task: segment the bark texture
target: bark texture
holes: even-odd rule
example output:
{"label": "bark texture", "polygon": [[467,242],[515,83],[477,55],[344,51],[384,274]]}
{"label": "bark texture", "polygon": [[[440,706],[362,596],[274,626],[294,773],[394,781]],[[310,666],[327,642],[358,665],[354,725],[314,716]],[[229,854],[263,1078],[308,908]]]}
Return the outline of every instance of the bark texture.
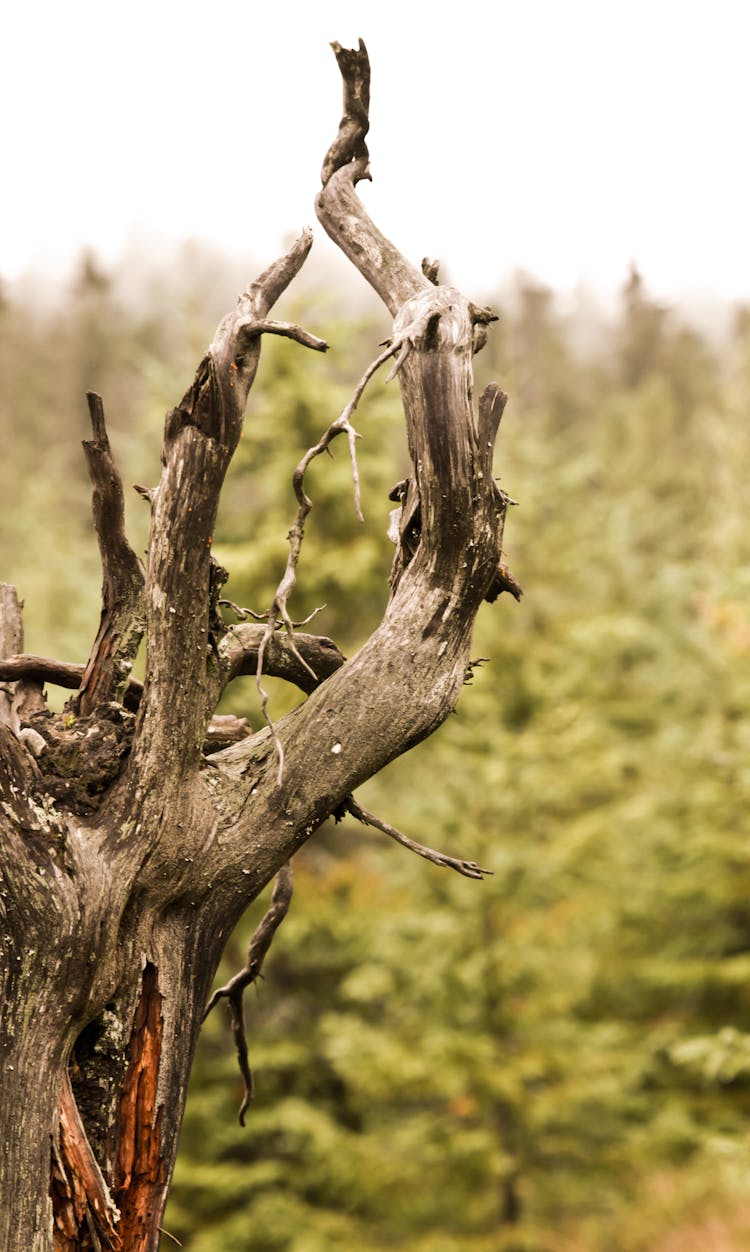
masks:
{"label": "bark texture", "polygon": [[[468,668],[472,624],[481,601],[518,586],[500,560],[506,500],[491,477],[494,442],[505,398],[496,386],[472,404],[472,359],[494,317],[439,281],[435,262],[417,269],[373,226],[355,191],[368,175],[369,63],[362,43],[355,51],[333,45],[344,81],[344,118],[325,159],[317,209],[321,224],[383,299],[394,319],[392,341],[377,363],[392,356],[400,385],[413,470],[396,494],[400,505],[390,595],[382,622],[361,650],[347,661],[331,640],[281,629],[297,560],[294,554],[267,623],[224,627],[217,604],[225,575],[210,554],[221,485],[237,444],[264,334],[277,333],[319,352],[327,345],[296,325],[270,320],[271,308],[300,269],[312,243],[308,231],[252,284],[220,325],[184,397],[166,417],[160,481],[150,492],[151,530],[145,569],[133,554],[124,532],[121,482],[111,454],[100,397],[88,396],[94,437],[84,445],[93,484],[93,511],[103,564],[103,617],[87,665],[73,666],[23,653],[21,610],[12,587],[0,586],[0,992],[0,1249],[123,1249],[146,1252],[156,1249],[194,1048],[222,949],[240,914],[329,815],[347,810],[377,825],[351,798],[358,785],[437,728],[455,706]],[[277,723],[252,734],[241,721],[213,716],[228,681],[261,668],[299,685],[308,699]],[[301,464],[294,481],[301,507],[294,543],[303,539],[306,461],[349,426],[365,377],[349,409]],[[44,680],[75,690],[64,716],[50,716],[41,695]],[[143,686],[129,672],[143,634],[148,645]],[[260,940],[243,976],[250,982],[266,950]],[[438,862],[481,877],[475,863],[444,858]],[[278,923],[286,871],[279,877],[272,930]]]}

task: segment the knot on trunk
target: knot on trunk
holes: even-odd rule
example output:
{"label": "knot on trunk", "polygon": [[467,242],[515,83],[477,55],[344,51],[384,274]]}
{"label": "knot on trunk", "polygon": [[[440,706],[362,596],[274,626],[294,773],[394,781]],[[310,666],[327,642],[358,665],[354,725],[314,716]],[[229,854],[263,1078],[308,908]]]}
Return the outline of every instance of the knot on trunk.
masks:
{"label": "knot on trunk", "polygon": [[54,715],[38,713],[25,725],[44,740],[45,746],[39,751],[38,762],[41,773],[39,789],[79,816],[89,815],[97,809],[107,789],[121,773],[130,750],[136,717],[118,703],[102,704],[90,716],[76,717],[72,712]]}

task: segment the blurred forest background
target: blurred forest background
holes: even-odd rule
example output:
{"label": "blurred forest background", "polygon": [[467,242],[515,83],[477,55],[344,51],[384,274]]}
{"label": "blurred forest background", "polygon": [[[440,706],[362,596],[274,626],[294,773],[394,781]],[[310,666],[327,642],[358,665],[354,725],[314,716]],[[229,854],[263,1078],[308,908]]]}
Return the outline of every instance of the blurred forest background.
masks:
{"label": "blurred forest background", "polygon": [[[506,559],[526,591],[520,606],[507,597],[481,610],[472,654],[484,658],[455,715],[436,735],[362,789],[363,803],[419,840],[492,868],[484,884],[456,877],[351,824],[323,828],[297,858],[296,896],[247,1009],[257,1095],[244,1130],[236,1123],[241,1087],[224,1009],[209,1018],[199,1048],[166,1227],[193,1252],[326,1252],[330,1249],[447,1252],[703,1252],[750,1248],[750,534],[743,507],[750,481],[750,309],[733,309],[721,333],[707,337],[651,298],[640,275],[630,272],[611,316],[568,304],[522,275],[490,299],[502,316],[476,366],[478,386],[496,378],[510,395],[495,465],[503,486],[519,503],[506,522]],[[80,440],[88,435],[84,391],[100,391],[125,482],[156,482],[164,411],[180,399],[219,318],[254,272],[191,244],[159,265],[103,270],[91,254],[54,302],[18,285],[0,298],[1,574],[26,601],[27,650],[84,661],[98,624],[100,572]],[[322,358],[288,342],[266,340],[243,439],[225,490],[215,551],[231,573],[227,596],[259,612],[267,608],[285,560],[293,465],[339,411],[389,328],[377,308],[316,267],[278,311],[328,338],[332,350]],[[406,470],[398,388],[375,379],[356,414],[366,524],[355,521],[345,444],[310,469],[311,514],[293,611],[298,619],[325,603],[313,626],[352,654],[380,619],[390,562],[388,491]],[[231,942],[221,975],[236,971],[265,900],[257,901]],[[260,724],[252,679],[234,684],[227,706]],[[146,544],[147,507],[132,493],[128,526],[139,550]],[[279,714],[294,697],[276,684],[271,705]]]}

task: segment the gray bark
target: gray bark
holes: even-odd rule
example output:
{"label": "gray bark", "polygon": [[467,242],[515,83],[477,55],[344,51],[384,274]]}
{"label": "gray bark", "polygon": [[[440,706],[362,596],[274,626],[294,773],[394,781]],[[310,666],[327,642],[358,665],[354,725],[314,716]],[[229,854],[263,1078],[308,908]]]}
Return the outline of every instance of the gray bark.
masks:
{"label": "gray bark", "polygon": [[[401,493],[401,520],[390,598],[381,624],[357,655],[345,661],[332,641],[249,626],[222,629],[215,609],[221,574],[210,553],[222,481],[240,436],[246,400],[258,365],[263,333],[280,333],[318,351],[327,346],[299,328],[268,320],[273,305],[303,264],[312,240],[307,232],[240,297],[237,308],[223,320],[182,401],[166,417],[161,479],[150,497],[152,517],[146,570],[135,559],[123,533],[120,480],[111,457],[99,398],[90,399],[95,438],[87,446],[104,574],[102,622],[87,666],[74,667],[23,655],[20,610],[11,588],[0,594],[0,657],[13,658],[0,665],[0,975],[0,1186],[0,1249],[156,1248],[195,1043],[223,945],[241,913],[329,815],[342,809],[360,784],[437,728],[455,706],[468,668],[472,623],[482,599],[497,596],[505,502],[492,477],[493,446],[505,396],[493,386],[472,406],[472,360],[492,315],[437,281],[436,265],[419,272],[376,230],[356,196],[356,183],[369,175],[366,140],[369,75],[366,51],[335,48],[344,81],[344,119],[325,161],[317,211],[323,226],[379,294],[394,317],[393,340],[413,470]],[[307,700],[270,729],[231,732],[229,746],[207,756],[216,704],[227,681],[255,669],[260,652],[265,672],[281,674],[307,692]],[[81,688],[63,719],[39,711],[40,680]],[[144,630],[148,649],[144,688],[129,679],[130,661]]]}

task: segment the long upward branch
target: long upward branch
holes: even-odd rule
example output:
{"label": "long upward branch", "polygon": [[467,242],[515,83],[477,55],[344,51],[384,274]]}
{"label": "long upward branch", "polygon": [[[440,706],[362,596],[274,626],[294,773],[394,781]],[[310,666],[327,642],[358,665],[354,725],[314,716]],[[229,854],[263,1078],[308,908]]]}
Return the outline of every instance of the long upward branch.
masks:
{"label": "long upward branch", "polygon": [[[435,283],[435,266],[426,275],[412,266],[374,226],[356,195],[356,184],[370,175],[366,147],[369,64],[363,43],[352,51],[333,45],[344,84],[344,117],[323,166],[323,187],[315,203],[320,222],[382,298],[395,317],[389,353],[396,353],[412,470],[403,525],[415,532],[400,537],[408,556],[380,626],[360,650],[301,705],[276,723],[275,734],[285,756],[283,780],[268,778],[269,732],[259,732],[216,760],[217,770],[226,769],[227,785],[247,786],[254,822],[266,823],[266,869],[274,870],[367,778],[437,728],[456,704],[464,682],[475,615],[498,572],[506,499],[497,489],[490,469],[502,399],[498,389],[489,393],[478,416],[472,405],[472,359],[494,314],[476,306],[455,289]],[[242,806],[236,832],[238,848],[247,836]]]}
{"label": "long upward branch", "polygon": [[102,399],[97,393],[89,392],[87,396],[94,439],[83,443],[92,484],[92,509],[103,569],[102,610],[99,630],[73,707],[82,715],[87,715],[100,704],[112,700],[121,701],[129,681],[133,663],[145,628],[145,615],[143,599],[144,571],[125,534],[122,481],[112,456],[106,429]]}
{"label": "long upward branch", "polygon": [[360,39],[358,49],[348,50],[335,41],[332,45],[341,72],[344,88],[344,111],[337,135],[327,153],[322,168],[322,189],[316,201],[316,210],[321,223],[328,234],[373,286],[394,316],[405,301],[430,285],[428,279],[405,259],[399,251],[374,225],[355,191],[358,181],[371,179],[365,137],[368,127],[370,67],[365,43]]}
{"label": "long upward branch", "polygon": [[152,519],[147,580],[147,604],[149,649],[145,688],[133,758],[138,767],[175,780],[196,765],[218,687],[215,672],[217,639],[211,637],[211,547],[220,492],[228,465],[239,441],[247,398],[258,364],[263,333],[281,333],[317,350],[325,351],[325,342],[289,324],[268,322],[269,310],[302,266],[312,243],[311,232],[304,232],[284,256],[267,269],[240,297],[235,311],[223,319],[186,395],[166,417],[162,478],[152,497]]}

